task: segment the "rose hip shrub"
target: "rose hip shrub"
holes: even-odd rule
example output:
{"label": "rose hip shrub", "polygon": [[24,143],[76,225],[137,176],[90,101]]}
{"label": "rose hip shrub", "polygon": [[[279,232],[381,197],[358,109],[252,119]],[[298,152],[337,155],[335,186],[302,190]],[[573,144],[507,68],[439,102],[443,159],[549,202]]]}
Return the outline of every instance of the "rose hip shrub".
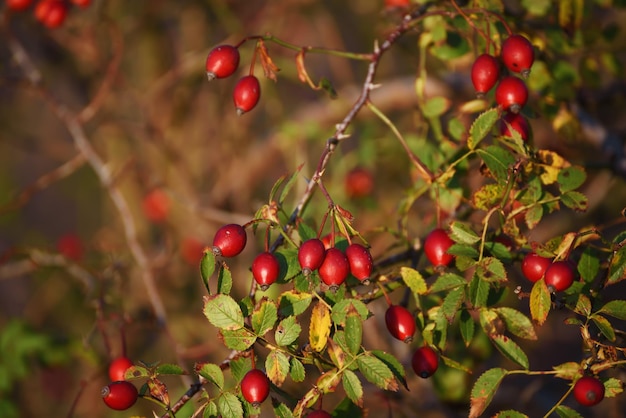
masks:
{"label": "rose hip shrub", "polygon": [[[623,390],[626,248],[623,125],[623,29],[618,20],[626,11],[620,2],[585,2],[584,10],[564,0],[555,7],[520,1],[514,15],[505,2],[310,2],[285,6],[217,1],[101,2],[46,0],[8,3],[1,9],[3,30],[0,107],[2,126],[0,186],[0,339],[7,361],[0,361],[0,409],[5,417],[40,416],[131,416],[389,416],[445,415],[453,409],[468,417],[609,416],[610,410],[625,410]],[[74,231],[86,250],[77,257],[55,242],[67,231]]]}

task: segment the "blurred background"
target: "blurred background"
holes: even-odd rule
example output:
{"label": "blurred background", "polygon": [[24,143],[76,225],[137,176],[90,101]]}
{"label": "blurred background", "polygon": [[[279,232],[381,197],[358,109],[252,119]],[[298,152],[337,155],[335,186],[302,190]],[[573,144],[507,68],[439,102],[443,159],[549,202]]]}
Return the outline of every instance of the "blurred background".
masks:
{"label": "blurred background", "polygon": [[[366,53],[398,23],[401,13],[377,1],[332,1],[94,0],[88,8],[71,7],[61,28],[49,29],[37,22],[31,11],[11,14],[1,1],[2,25],[0,48],[0,412],[2,418],[152,416],[153,405],[141,400],[127,412],[110,412],[100,399],[100,388],[108,383],[108,361],[124,353],[134,361],[178,363],[191,370],[195,361],[221,362],[228,354],[202,312],[204,290],[197,267],[203,250],[223,223],[247,223],[267,200],[274,181],[303,164],[302,174],[286,202],[288,213],[302,193],[326,143],[359,94],[368,63],[320,54],[307,54],[306,65],[312,80],[329,79],[339,95],[333,100],[298,81],[294,51],[267,41],[270,57],[280,69],[277,82],[265,78],[259,64],[254,71],[261,81],[261,102],[252,112],[238,117],[231,98],[235,81],[249,71],[255,41],[242,44],[240,70],[231,78],[207,82],[204,65],[209,50],[220,43],[236,44],[247,36],[271,34],[292,44]],[[528,81],[532,92],[529,107],[535,146],[554,150],[587,169],[588,179],[581,191],[590,198],[586,213],[557,212],[527,234],[537,242],[592,224],[624,231],[622,211],[626,206],[624,132],[626,36],[624,2],[586,2],[584,20],[573,28],[554,27],[558,6],[529,9],[525,2],[510,1],[504,13],[508,20],[527,19],[524,28],[539,49],[539,63]],[[325,184],[334,199],[356,216],[355,227],[369,239],[375,258],[384,255],[393,238],[375,231],[398,227],[398,209],[413,181],[410,161],[387,127],[365,110],[356,120],[325,174]],[[503,361],[481,337],[468,351],[474,376],[443,367],[436,379],[422,381],[407,373],[411,390],[385,395],[367,386],[366,406],[370,416],[466,417],[469,388],[481,370]],[[427,135],[415,92],[419,37],[417,31],[404,37],[382,60],[372,101],[398,126],[419,156],[419,142]],[[451,111],[474,97],[468,73],[477,51],[472,47],[456,56],[428,55],[426,95],[448,97]],[[517,408],[532,416],[542,416],[567,390],[567,382],[549,378],[507,378],[494,401],[493,410]],[[578,328],[562,324],[566,314],[557,311],[539,331],[541,344],[525,343],[533,369],[548,369],[562,361],[580,361]],[[383,320],[385,303],[373,302],[364,345],[392,352],[407,366],[411,349],[386,337]],[[231,265],[237,293],[245,295],[250,285],[248,268],[263,240],[252,238],[244,253]],[[422,237],[434,224],[433,204],[424,201],[409,213],[409,232]],[[585,416],[618,417],[626,408],[623,396],[586,411],[567,401]],[[79,126],[95,157],[86,159],[62,115],[68,111],[78,116]],[[327,204],[320,194],[308,206],[305,218],[319,224]],[[171,399],[177,400],[186,390],[186,381],[174,376],[166,379]],[[354,169],[360,169],[363,192],[346,185]],[[196,402],[192,401],[177,416],[191,416]],[[329,409],[344,395],[340,393],[323,402]],[[512,278],[523,284],[519,272],[512,268]],[[548,44],[557,38],[564,46]]]}

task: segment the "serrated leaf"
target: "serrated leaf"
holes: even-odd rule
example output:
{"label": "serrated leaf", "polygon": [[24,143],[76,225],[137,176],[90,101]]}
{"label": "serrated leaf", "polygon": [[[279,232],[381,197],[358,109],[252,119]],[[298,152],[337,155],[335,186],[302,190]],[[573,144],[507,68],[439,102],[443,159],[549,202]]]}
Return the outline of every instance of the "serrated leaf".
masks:
{"label": "serrated leaf", "polygon": [[364,417],[364,413],[363,409],[356,405],[348,398],[344,397],[342,401],[337,405],[333,411],[332,416],[337,418],[339,417],[362,418]]}
{"label": "serrated leaf", "polygon": [[[477,249],[470,245],[454,243],[451,247],[448,248],[447,253],[453,255],[457,258],[457,267],[463,271],[470,267],[474,266],[474,261],[479,258],[480,254]],[[461,262],[460,258],[465,258],[465,264],[462,269],[459,265]]]}
{"label": "serrated leaf", "polygon": [[483,373],[474,384],[470,396],[470,409],[469,418],[479,418],[491,402],[502,380],[507,375],[507,370],[500,368],[492,368]]}
{"label": "serrated leaf", "polygon": [[355,373],[350,370],[343,370],[342,383],[343,387],[347,397],[354,403],[361,408],[363,405],[363,388],[361,383],[358,377]]}
{"label": "serrated leaf", "polygon": [[350,305],[346,317],[344,330],[348,351],[355,356],[359,351],[361,347],[363,328],[363,323],[360,316],[354,307],[354,305]]}
{"label": "serrated leaf", "polygon": [[252,360],[250,356],[246,357],[241,357],[231,360],[230,364],[230,368],[231,374],[234,379],[237,383],[241,382],[246,373],[252,369]]}
{"label": "serrated leaf", "polygon": [[583,212],[587,210],[588,205],[588,201],[587,197],[583,194],[579,192],[575,191],[570,191],[565,193],[560,196],[561,202],[566,206],[576,211]]}
{"label": "serrated leaf", "polygon": [[626,245],[621,247],[613,253],[609,266],[609,270],[607,284],[614,284],[626,279]]}
{"label": "serrated leaf", "polygon": [[474,232],[470,226],[462,222],[457,221],[453,221],[450,225],[450,237],[456,242],[462,244],[466,244],[470,245],[480,241],[481,238]]}
{"label": "serrated leaf", "polygon": [[445,113],[449,109],[451,104],[450,100],[445,97],[441,96],[436,96],[427,100],[423,105],[421,109],[425,117],[429,119],[438,117]]}
{"label": "serrated leaf", "polygon": [[267,356],[265,362],[265,368],[266,374],[273,384],[280,387],[285,380],[290,370],[290,364],[289,359],[286,354],[278,350],[271,350]]}
{"label": "serrated leaf", "polygon": [[555,377],[567,380],[572,380],[581,373],[581,367],[579,363],[573,362],[568,362],[552,367],[556,372]]}
{"label": "serrated leaf", "polygon": [[222,294],[218,294],[210,296],[204,296],[204,307],[203,312],[211,324],[223,330],[234,330],[242,328],[244,324],[244,317],[240,307],[234,299],[228,295]]}
{"label": "serrated leaf", "polygon": [[210,401],[205,404],[202,417],[205,418],[212,418],[217,417],[219,412],[218,413],[217,405],[212,401]]}
{"label": "serrated leaf", "polygon": [[577,266],[577,269],[581,277],[586,283],[590,283],[594,280],[598,273],[600,269],[600,257],[595,251],[592,247],[586,247],[583,251]]}
{"label": "serrated leaf", "polygon": [[493,308],[504,322],[509,332],[521,338],[532,340],[536,340],[537,336],[533,324],[529,318],[521,312],[515,309],[506,307]]}
{"label": "serrated leaf", "polygon": [[515,163],[515,159],[511,153],[500,147],[495,145],[491,145],[484,149],[477,150],[477,152],[495,179],[500,183],[505,183],[508,181],[509,173],[509,168]]}
{"label": "serrated leaf", "polygon": [[274,415],[274,416],[278,418],[294,418],[294,416],[290,408],[288,407],[284,404],[280,402],[273,397],[271,398]]}
{"label": "serrated leaf", "polygon": [[567,406],[563,405],[560,405],[555,408],[555,411],[560,418],[585,418],[573,409]]}
{"label": "serrated leaf", "polygon": [[565,193],[574,190],[578,188],[585,182],[586,178],[586,174],[583,168],[576,166],[570,166],[566,167],[559,171],[557,179],[561,193]]}
{"label": "serrated leaf", "polygon": [[427,286],[425,281],[421,274],[415,269],[403,266],[400,270],[400,274],[405,284],[411,289],[413,293],[420,295],[425,294],[427,290]]}
{"label": "serrated leaf", "polygon": [[469,286],[468,291],[469,300],[473,307],[478,308],[486,306],[489,294],[490,287],[489,282],[480,279],[480,277],[475,274]]}
{"label": "serrated leaf", "polygon": [[536,155],[537,159],[534,164],[543,172],[540,175],[541,182],[545,185],[549,185],[554,183],[557,181],[559,173],[562,169],[570,166],[570,163],[557,153],[553,151],[543,149],[541,150],[537,150]]}
{"label": "serrated leaf", "polygon": [[205,287],[210,295],[211,292],[209,288],[209,279],[213,274],[215,270],[215,266],[216,262],[215,256],[210,249],[204,250],[203,256],[201,260],[200,265],[201,276]]}
{"label": "serrated leaf", "polygon": [[594,323],[600,331],[607,339],[611,341],[615,341],[615,331],[609,321],[605,317],[595,314],[590,317]]}
{"label": "serrated leaf", "polygon": [[276,282],[281,284],[286,283],[293,278],[300,276],[301,268],[297,256],[298,249],[290,248],[284,249],[282,248],[274,252],[274,254],[279,264],[279,275]]}
{"label": "serrated leaf", "polygon": [[263,299],[254,310],[251,316],[251,324],[253,329],[257,336],[262,337],[273,328],[278,318],[277,315],[277,308],[274,302],[264,299]]}
{"label": "serrated leaf", "polygon": [[313,299],[311,294],[294,291],[286,291],[281,294],[279,302],[279,312],[282,317],[292,316],[292,315],[296,316],[301,314],[307,310]]}
{"label": "serrated leaf", "polygon": [[295,382],[301,382],[305,380],[306,374],[305,368],[302,362],[293,356],[290,360],[290,368],[289,372],[292,380]]}
{"label": "serrated leaf", "polygon": [[[350,354],[350,353],[345,336],[344,330],[337,330],[334,334],[332,338],[329,338],[327,346],[327,353],[330,359],[335,366],[339,369],[343,369],[346,364],[346,358],[349,354],[352,359],[354,356]],[[352,368],[352,365],[347,366]]]}
{"label": "serrated leaf", "polygon": [[345,326],[347,312],[353,308],[358,314],[361,321],[365,321],[369,317],[370,313],[368,309],[366,304],[359,300],[355,299],[343,299],[335,304],[332,309],[331,318],[334,323],[341,326]]}
{"label": "serrated leaf", "polygon": [[471,375],[472,371],[471,369],[456,361],[448,357],[441,355],[440,356],[440,357],[444,364],[449,367],[458,370],[462,371]]}
{"label": "serrated leaf", "polygon": [[385,390],[398,391],[398,385],[390,368],[380,359],[369,353],[365,353],[357,357],[357,363],[359,371],[362,373],[366,380],[378,387]]}
{"label": "serrated leaf", "polygon": [[152,398],[156,399],[163,403],[164,405],[169,406],[170,404],[170,399],[167,387],[164,383],[155,377],[150,377],[146,383],[148,390],[148,392]]}
{"label": "serrated leaf", "polygon": [[331,369],[320,376],[317,380],[315,384],[318,390],[322,393],[330,393],[335,391],[337,387],[341,382],[341,374],[338,369]]}
{"label": "serrated leaf", "polygon": [[459,328],[466,347],[469,347],[473,339],[475,331],[475,327],[476,325],[474,320],[470,313],[467,310],[463,309],[460,315],[460,319]]}
{"label": "serrated leaf", "polygon": [[491,130],[499,118],[499,113],[497,108],[492,108],[482,113],[475,119],[470,128],[467,144],[470,150],[475,149],[478,144],[484,139]]}
{"label": "serrated leaf", "polygon": [[223,262],[220,267],[218,271],[217,284],[217,293],[225,294],[229,295],[232,288],[233,279],[232,281],[232,275],[230,269],[227,264]]}
{"label": "serrated leaf", "polygon": [[452,273],[445,273],[437,277],[435,281],[430,288],[428,293],[435,293],[452,289],[462,286],[466,284],[465,278],[459,275]]}
{"label": "serrated leaf", "polygon": [[462,287],[458,287],[448,292],[441,306],[441,311],[446,318],[449,323],[452,323],[459,309],[465,298],[465,289]]}
{"label": "serrated leaf", "polygon": [[494,257],[484,257],[482,260],[478,261],[476,265],[477,267],[476,274],[483,280],[491,282],[502,282],[507,281],[507,275],[505,267],[501,261]]}
{"label": "serrated leaf", "polygon": [[244,411],[240,400],[233,394],[229,392],[223,392],[219,397],[217,401],[217,407],[219,412],[222,417],[235,418],[243,418]]}
{"label": "serrated leaf", "polygon": [[168,364],[160,364],[156,369],[156,374],[161,375],[184,375],[188,373],[181,367],[179,365],[166,363]]}
{"label": "serrated leaf", "polygon": [[530,296],[530,307],[531,317],[538,325],[542,325],[546,320],[551,307],[551,302],[550,293],[543,278],[533,284]]}
{"label": "serrated leaf", "polygon": [[590,298],[583,294],[579,294],[574,296],[578,299],[576,299],[576,303],[574,309],[575,312],[586,317],[590,315],[592,307]]}
{"label": "serrated leaf", "polygon": [[484,185],[474,192],[471,199],[472,205],[478,209],[487,211],[501,202],[503,194],[506,188],[504,184],[500,183],[489,183]]}
{"label": "serrated leaf", "polygon": [[215,364],[209,363],[199,363],[201,364],[196,364],[194,368],[195,372],[210,382],[214,384],[220,389],[222,389],[224,385],[224,376],[223,372],[219,366]]}
{"label": "serrated leaf", "polygon": [[506,411],[501,411],[496,413],[492,418],[528,418],[528,416],[524,414],[514,410],[504,410]]}
{"label": "serrated leaf", "polygon": [[406,373],[405,369],[401,363],[397,359],[394,355],[388,353],[380,350],[372,350],[371,353],[384,363],[385,363],[392,372],[396,379],[408,390],[408,386],[406,380]]}
{"label": "serrated leaf", "polygon": [[317,302],[312,309],[309,331],[309,342],[312,349],[317,352],[321,352],[325,347],[330,334],[331,324],[331,320],[330,311],[325,303]]}
{"label": "serrated leaf", "polygon": [[301,326],[299,325],[295,316],[290,316],[280,321],[276,329],[275,334],[275,340],[278,346],[286,346],[291,344],[297,340],[302,330]]}
{"label": "serrated leaf", "polygon": [[499,330],[499,317],[496,311],[492,309],[481,309],[479,313],[479,321],[484,332],[489,336],[498,334]]}
{"label": "serrated leaf", "polygon": [[605,387],[605,397],[609,398],[614,397],[624,392],[624,384],[621,380],[612,377],[607,379],[607,380],[603,382]]}
{"label": "serrated leaf", "polygon": [[603,313],[610,316],[617,318],[617,319],[626,320],[626,300],[614,300],[608,302],[599,309],[598,313]]}
{"label": "serrated leaf", "polygon": [[529,363],[528,358],[524,351],[513,340],[506,336],[502,335],[490,335],[491,340],[499,351],[506,357],[512,361],[516,363],[525,369],[529,369]]}
{"label": "serrated leaf", "polygon": [[303,222],[299,222],[301,223],[298,223],[298,233],[301,242],[304,242],[308,240],[313,238],[317,238],[317,231],[312,228],[307,224]]}
{"label": "serrated leaf", "polygon": [[220,337],[225,346],[229,348],[234,350],[243,351],[247,349],[253,345],[256,341],[256,336],[252,332],[245,328],[239,328],[241,329],[233,330],[221,329],[219,332]]}

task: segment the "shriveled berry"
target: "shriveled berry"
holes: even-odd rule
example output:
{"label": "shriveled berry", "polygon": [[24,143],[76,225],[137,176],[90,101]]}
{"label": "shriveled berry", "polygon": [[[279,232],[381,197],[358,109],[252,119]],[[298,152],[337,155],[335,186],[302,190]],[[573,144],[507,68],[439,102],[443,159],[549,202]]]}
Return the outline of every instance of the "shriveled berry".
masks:
{"label": "shriveled berry", "polygon": [[477,57],[472,66],[471,73],[471,79],[476,92],[479,97],[481,97],[492,89],[498,81],[500,70],[500,65],[497,59],[492,55],[485,53]]}
{"label": "shriveled berry", "polygon": [[245,230],[241,225],[235,224],[227,224],[218,229],[213,240],[213,251],[215,255],[226,257],[233,257],[241,253],[245,247],[247,240],[247,236]]}
{"label": "shriveled berry", "polygon": [[538,255],[537,253],[531,252],[526,255],[523,259],[521,267],[523,275],[531,282],[536,282],[541,279],[544,275],[548,267],[552,264],[552,259]]}
{"label": "shriveled berry", "polygon": [[138,392],[135,386],[131,383],[127,381],[115,381],[104,387],[101,393],[103,400],[108,407],[115,410],[125,410],[134,405],[138,398]]}
{"label": "shriveled berry", "polygon": [[500,134],[509,137],[513,137],[513,131],[516,131],[520,136],[523,141],[527,141],[530,135],[530,126],[528,120],[522,115],[518,113],[508,113],[500,120]]}
{"label": "shriveled berry", "polygon": [[438,267],[446,266],[450,264],[454,258],[454,256],[447,253],[448,250],[455,242],[450,238],[445,230],[441,228],[437,228],[429,233],[424,242],[424,251],[426,256],[433,266]]}
{"label": "shriveled berry", "polygon": [[240,56],[238,48],[227,44],[220,45],[212,49],[209,53],[206,60],[206,72],[209,80],[225,78],[230,76],[237,70],[240,60]]}
{"label": "shriveled berry", "polygon": [[365,281],[369,279],[373,268],[373,260],[369,250],[363,246],[357,243],[352,243],[346,248],[345,253],[349,263],[351,274],[360,281]]}
{"label": "shriveled berry", "polygon": [[386,311],[385,318],[386,327],[393,337],[406,343],[412,342],[416,327],[414,316],[405,307],[398,305],[390,305]]}
{"label": "shriveled berry", "polygon": [[326,252],[325,258],[318,270],[321,280],[332,289],[337,289],[346,279],[350,271],[350,265],[346,256],[342,251],[335,247],[330,247]]}
{"label": "shriveled berry", "polygon": [[518,34],[509,37],[503,42],[501,50],[501,58],[507,68],[511,71],[519,73],[525,78],[528,77],[529,73],[534,61],[534,49],[528,38]]}
{"label": "shriveled berry", "polygon": [[324,244],[320,239],[314,238],[305,241],[300,246],[298,250],[298,260],[304,274],[307,275],[319,268],[324,260],[326,249]]}
{"label": "shriveled berry", "polygon": [[252,266],[252,273],[255,280],[260,286],[262,290],[266,290],[269,286],[277,280],[280,270],[280,265],[275,255],[270,252],[262,252],[255,257]]}
{"label": "shriveled berry", "polygon": [[419,376],[423,378],[427,378],[431,376],[435,373],[438,368],[439,360],[439,356],[431,347],[427,346],[422,346],[415,351],[412,358],[412,367],[415,373]]}
{"label": "shriveled berry", "polygon": [[573,390],[574,396],[578,403],[584,406],[594,406],[603,400],[605,393],[605,385],[598,379],[591,376],[583,376],[575,382]]}
{"label": "shriveled berry", "polygon": [[260,84],[258,79],[253,75],[248,75],[241,78],[236,85],[233,92],[233,99],[237,112],[240,116],[254,108],[257,104],[260,98]]}
{"label": "shriveled berry", "polygon": [[528,90],[524,81],[518,77],[512,76],[507,76],[500,80],[496,88],[495,95],[496,102],[505,110],[508,110],[513,113],[518,113],[526,105],[528,98]]}
{"label": "shriveled berry", "polygon": [[569,288],[573,283],[577,275],[573,264],[566,260],[560,260],[552,263],[545,271],[545,282],[551,292],[556,291],[563,291]]}
{"label": "shriveled berry", "polygon": [[258,406],[268,397],[270,389],[270,382],[266,374],[262,371],[258,369],[252,369],[244,376],[241,382],[241,391],[243,398],[254,406]]}
{"label": "shriveled berry", "polygon": [[110,364],[108,370],[108,374],[111,381],[121,381],[125,380],[125,373],[129,368],[133,366],[133,362],[128,358],[124,356],[121,356],[114,359]]}

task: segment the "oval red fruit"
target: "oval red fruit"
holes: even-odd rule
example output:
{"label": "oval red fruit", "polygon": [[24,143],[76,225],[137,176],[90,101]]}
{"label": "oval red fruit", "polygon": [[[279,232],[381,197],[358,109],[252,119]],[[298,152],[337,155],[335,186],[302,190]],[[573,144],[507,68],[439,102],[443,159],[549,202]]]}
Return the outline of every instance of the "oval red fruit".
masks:
{"label": "oval red fruit", "polygon": [[422,346],[415,351],[412,358],[412,367],[415,373],[419,376],[423,378],[427,378],[431,376],[435,373],[438,368],[439,360],[439,356],[431,347],[427,346]]}
{"label": "oval red fruit", "polygon": [[505,110],[508,110],[513,113],[518,113],[526,105],[528,98],[528,90],[524,81],[518,77],[512,76],[506,76],[498,84],[496,88],[495,95],[496,102]]}
{"label": "oval red fruit", "polygon": [[252,266],[252,273],[255,280],[260,286],[262,290],[266,290],[270,285],[276,281],[279,275],[280,267],[279,263],[275,255],[270,252],[264,252],[257,255],[254,260]]}
{"label": "oval red fruit", "polygon": [[50,29],[56,28],[62,25],[67,15],[67,6],[64,1],[58,0],[41,0],[34,9],[35,18],[46,27]]}
{"label": "oval red fruit", "polygon": [[605,385],[598,379],[591,376],[583,376],[575,382],[573,390],[574,396],[578,403],[584,406],[594,406],[603,400],[605,393]]}
{"label": "oval red fruit", "polygon": [[412,342],[416,327],[414,316],[405,307],[398,305],[390,305],[386,311],[385,318],[386,327],[393,337],[406,343]]}
{"label": "oval red fruit", "polygon": [[264,372],[258,369],[252,369],[244,376],[241,382],[241,392],[243,397],[254,406],[258,406],[260,404],[268,397],[270,389],[270,381]]}
{"label": "oval red fruit", "polygon": [[144,196],[142,203],[142,208],[145,215],[149,220],[155,223],[159,223],[165,221],[169,214],[171,205],[169,195],[161,189],[154,189]]}
{"label": "oval red fruit", "polygon": [[374,188],[374,177],[371,171],[362,167],[356,167],[347,173],[345,180],[345,190],[348,197],[352,199],[356,199],[366,197],[370,195]]}
{"label": "oval red fruit", "polygon": [[108,407],[115,410],[125,410],[134,405],[138,397],[138,392],[135,386],[131,383],[127,381],[115,381],[106,386],[102,390],[102,396],[103,400]]}
{"label": "oval red fruit", "polygon": [[512,35],[503,42],[501,50],[501,58],[507,68],[514,72],[520,73],[524,78],[528,77],[532,65],[534,61],[534,48],[528,39],[521,35]]}
{"label": "oval red fruit", "polygon": [[447,253],[447,251],[455,242],[450,238],[445,230],[440,228],[436,228],[427,236],[424,242],[424,251],[428,259],[434,267],[446,266],[450,264],[455,257],[452,255]]}
{"label": "oval red fruit", "polygon": [[233,92],[233,99],[237,112],[240,116],[254,108],[257,104],[260,98],[260,84],[258,79],[253,75],[248,75],[241,78],[236,85]]}
{"label": "oval red fruit", "polygon": [[480,98],[494,87],[498,80],[500,72],[500,65],[498,61],[494,56],[485,53],[477,57],[472,66],[471,73],[471,79],[476,92]]}
{"label": "oval red fruit", "polygon": [[320,239],[314,238],[305,241],[300,246],[298,250],[298,260],[304,274],[307,275],[319,268],[324,260],[326,249],[324,244]]}
{"label": "oval red fruit", "polygon": [[360,281],[365,281],[369,279],[373,268],[373,260],[369,250],[363,246],[357,243],[352,243],[346,249],[345,254],[348,260],[351,274]]}
{"label": "oval red fruit", "polygon": [[245,230],[241,225],[235,224],[228,224],[221,227],[216,233],[213,240],[213,251],[216,256],[233,257],[241,253],[245,247],[247,240],[247,236]]}
{"label": "oval red fruit", "polygon": [[7,0],[6,3],[7,8],[13,11],[23,11],[29,8],[34,0]]}
{"label": "oval red fruit", "polygon": [[523,141],[527,141],[530,135],[530,126],[528,120],[522,115],[518,113],[507,113],[500,121],[500,134],[504,136],[513,137],[513,131],[516,131],[520,136]]}
{"label": "oval red fruit", "polygon": [[128,358],[124,356],[120,356],[113,360],[110,364],[108,370],[108,374],[111,381],[121,381],[125,380],[125,373],[132,365],[133,367],[133,362]]}
{"label": "oval red fruit", "polygon": [[323,263],[318,270],[321,280],[333,290],[338,288],[346,279],[350,271],[350,264],[345,254],[340,250],[334,247],[327,249]]}
{"label": "oval red fruit", "polygon": [[552,259],[541,256],[533,252],[527,254],[524,258],[522,262],[521,269],[523,274],[528,280],[532,282],[536,282],[541,279],[544,275],[548,267],[552,264]]}
{"label": "oval red fruit", "polygon": [[227,44],[220,45],[212,49],[207,56],[205,67],[206,67],[206,73],[209,80],[225,78],[230,76],[237,70],[240,60],[240,56],[238,48]]}
{"label": "oval red fruit", "polygon": [[563,291],[569,288],[573,283],[577,275],[573,265],[569,261],[561,260],[552,263],[546,270],[544,275],[546,284],[551,291]]}

